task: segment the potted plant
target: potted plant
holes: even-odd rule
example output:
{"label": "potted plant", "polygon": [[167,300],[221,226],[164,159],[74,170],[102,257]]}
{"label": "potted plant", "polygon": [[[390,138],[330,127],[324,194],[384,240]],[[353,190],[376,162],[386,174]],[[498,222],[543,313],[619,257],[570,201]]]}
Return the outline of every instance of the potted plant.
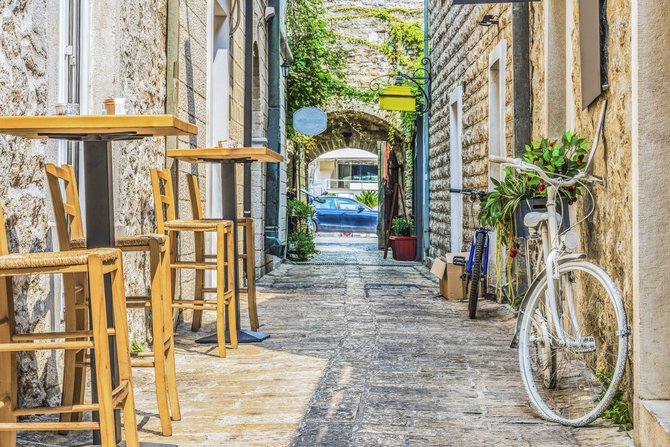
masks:
{"label": "potted plant", "polygon": [[393,256],[394,260],[407,261],[412,261],[416,259],[417,246],[416,237],[414,233],[415,228],[413,219],[410,217],[397,217],[393,219],[391,229],[391,236]]}
{"label": "potted plant", "polygon": [[[503,168],[504,176],[502,180],[491,179],[495,189],[487,195],[480,212],[481,225],[495,229],[497,237],[496,243],[498,284],[502,283],[502,273],[501,266],[507,265],[507,278],[514,278],[512,270],[514,262],[504,262],[505,252],[512,259],[516,257],[520,248],[516,238],[523,235],[523,214],[531,209],[537,209],[546,199],[546,184],[534,173],[520,173],[509,168]],[[588,142],[568,130],[559,140],[541,139],[526,146],[523,160],[541,167],[545,171],[556,176],[575,176],[586,162]],[[579,184],[558,189],[561,202],[558,206],[563,209],[563,228],[567,228],[567,206],[575,202],[583,193],[583,187]],[[513,297],[514,291],[510,290]]]}

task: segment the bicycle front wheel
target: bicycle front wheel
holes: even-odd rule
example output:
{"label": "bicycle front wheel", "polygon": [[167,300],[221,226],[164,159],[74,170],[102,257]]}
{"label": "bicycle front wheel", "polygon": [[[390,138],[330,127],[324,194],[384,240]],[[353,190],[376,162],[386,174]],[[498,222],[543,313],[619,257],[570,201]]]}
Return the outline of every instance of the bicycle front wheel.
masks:
{"label": "bicycle front wheel", "polygon": [[607,409],[617,392],[626,361],[628,329],[624,306],[619,291],[609,276],[599,267],[589,261],[577,260],[563,263],[558,266],[558,280],[554,280],[557,303],[557,319],[564,332],[562,339],[557,333],[550,307],[546,276],[541,278],[532,291],[525,309],[521,317],[519,351],[519,357],[522,379],[531,402],[543,418],[566,425],[575,426],[587,425],[598,417]]}

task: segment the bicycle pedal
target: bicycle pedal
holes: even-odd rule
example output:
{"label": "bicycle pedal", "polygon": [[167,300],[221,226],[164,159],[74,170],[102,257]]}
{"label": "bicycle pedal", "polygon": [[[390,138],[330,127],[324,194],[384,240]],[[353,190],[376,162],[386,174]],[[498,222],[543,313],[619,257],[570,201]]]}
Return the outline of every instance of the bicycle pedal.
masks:
{"label": "bicycle pedal", "polygon": [[596,342],[594,336],[586,336],[582,337],[580,341],[576,343],[576,346],[574,347],[574,351],[580,353],[587,353],[596,351]]}

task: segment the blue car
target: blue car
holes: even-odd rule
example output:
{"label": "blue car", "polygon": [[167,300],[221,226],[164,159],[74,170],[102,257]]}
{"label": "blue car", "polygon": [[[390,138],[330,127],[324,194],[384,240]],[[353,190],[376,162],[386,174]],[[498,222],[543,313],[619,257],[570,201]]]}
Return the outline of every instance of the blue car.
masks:
{"label": "blue car", "polygon": [[329,196],[322,196],[312,202],[315,212],[313,223],[315,232],[345,232],[368,233],[376,233],[378,220],[378,211],[373,210],[357,201],[349,198]]}

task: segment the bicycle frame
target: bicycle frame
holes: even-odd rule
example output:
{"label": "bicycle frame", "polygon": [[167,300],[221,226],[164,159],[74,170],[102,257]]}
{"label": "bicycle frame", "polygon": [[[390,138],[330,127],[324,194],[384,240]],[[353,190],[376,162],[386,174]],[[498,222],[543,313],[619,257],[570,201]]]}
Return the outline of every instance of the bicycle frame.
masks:
{"label": "bicycle frame", "polygon": [[[547,189],[547,211],[542,223],[540,224],[543,244],[543,254],[545,266],[545,274],[547,281],[547,290],[545,295],[550,312],[556,338],[561,346],[571,343],[566,338],[561,320],[563,310],[560,305],[558,294],[560,277],[558,273],[558,266],[562,259],[565,251],[560,237],[558,225],[558,217],[556,209],[556,198],[558,194],[558,188],[551,184]],[[572,288],[568,285],[565,289],[565,300],[571,322],[577,333],[577,337],[581,339],[581,332],[575,309]],[[569,256],[574,258],[574,253]]]}
{"label": "bicycle frame", "polygon": [[476,231],[471,243],[470,251],[468,261],[466,267],[466,273],[471,276],[472,272],[472,267],[475,249],[475,245],[476,241],[478,235],[483,233],[485,237],[484,242],[482,261],[482,266],[481,277],[476,280],[480,280],[485,278],[488,272],[488,267],[489,245],[490,239],[488,234],[488,230],[482,227]]}

